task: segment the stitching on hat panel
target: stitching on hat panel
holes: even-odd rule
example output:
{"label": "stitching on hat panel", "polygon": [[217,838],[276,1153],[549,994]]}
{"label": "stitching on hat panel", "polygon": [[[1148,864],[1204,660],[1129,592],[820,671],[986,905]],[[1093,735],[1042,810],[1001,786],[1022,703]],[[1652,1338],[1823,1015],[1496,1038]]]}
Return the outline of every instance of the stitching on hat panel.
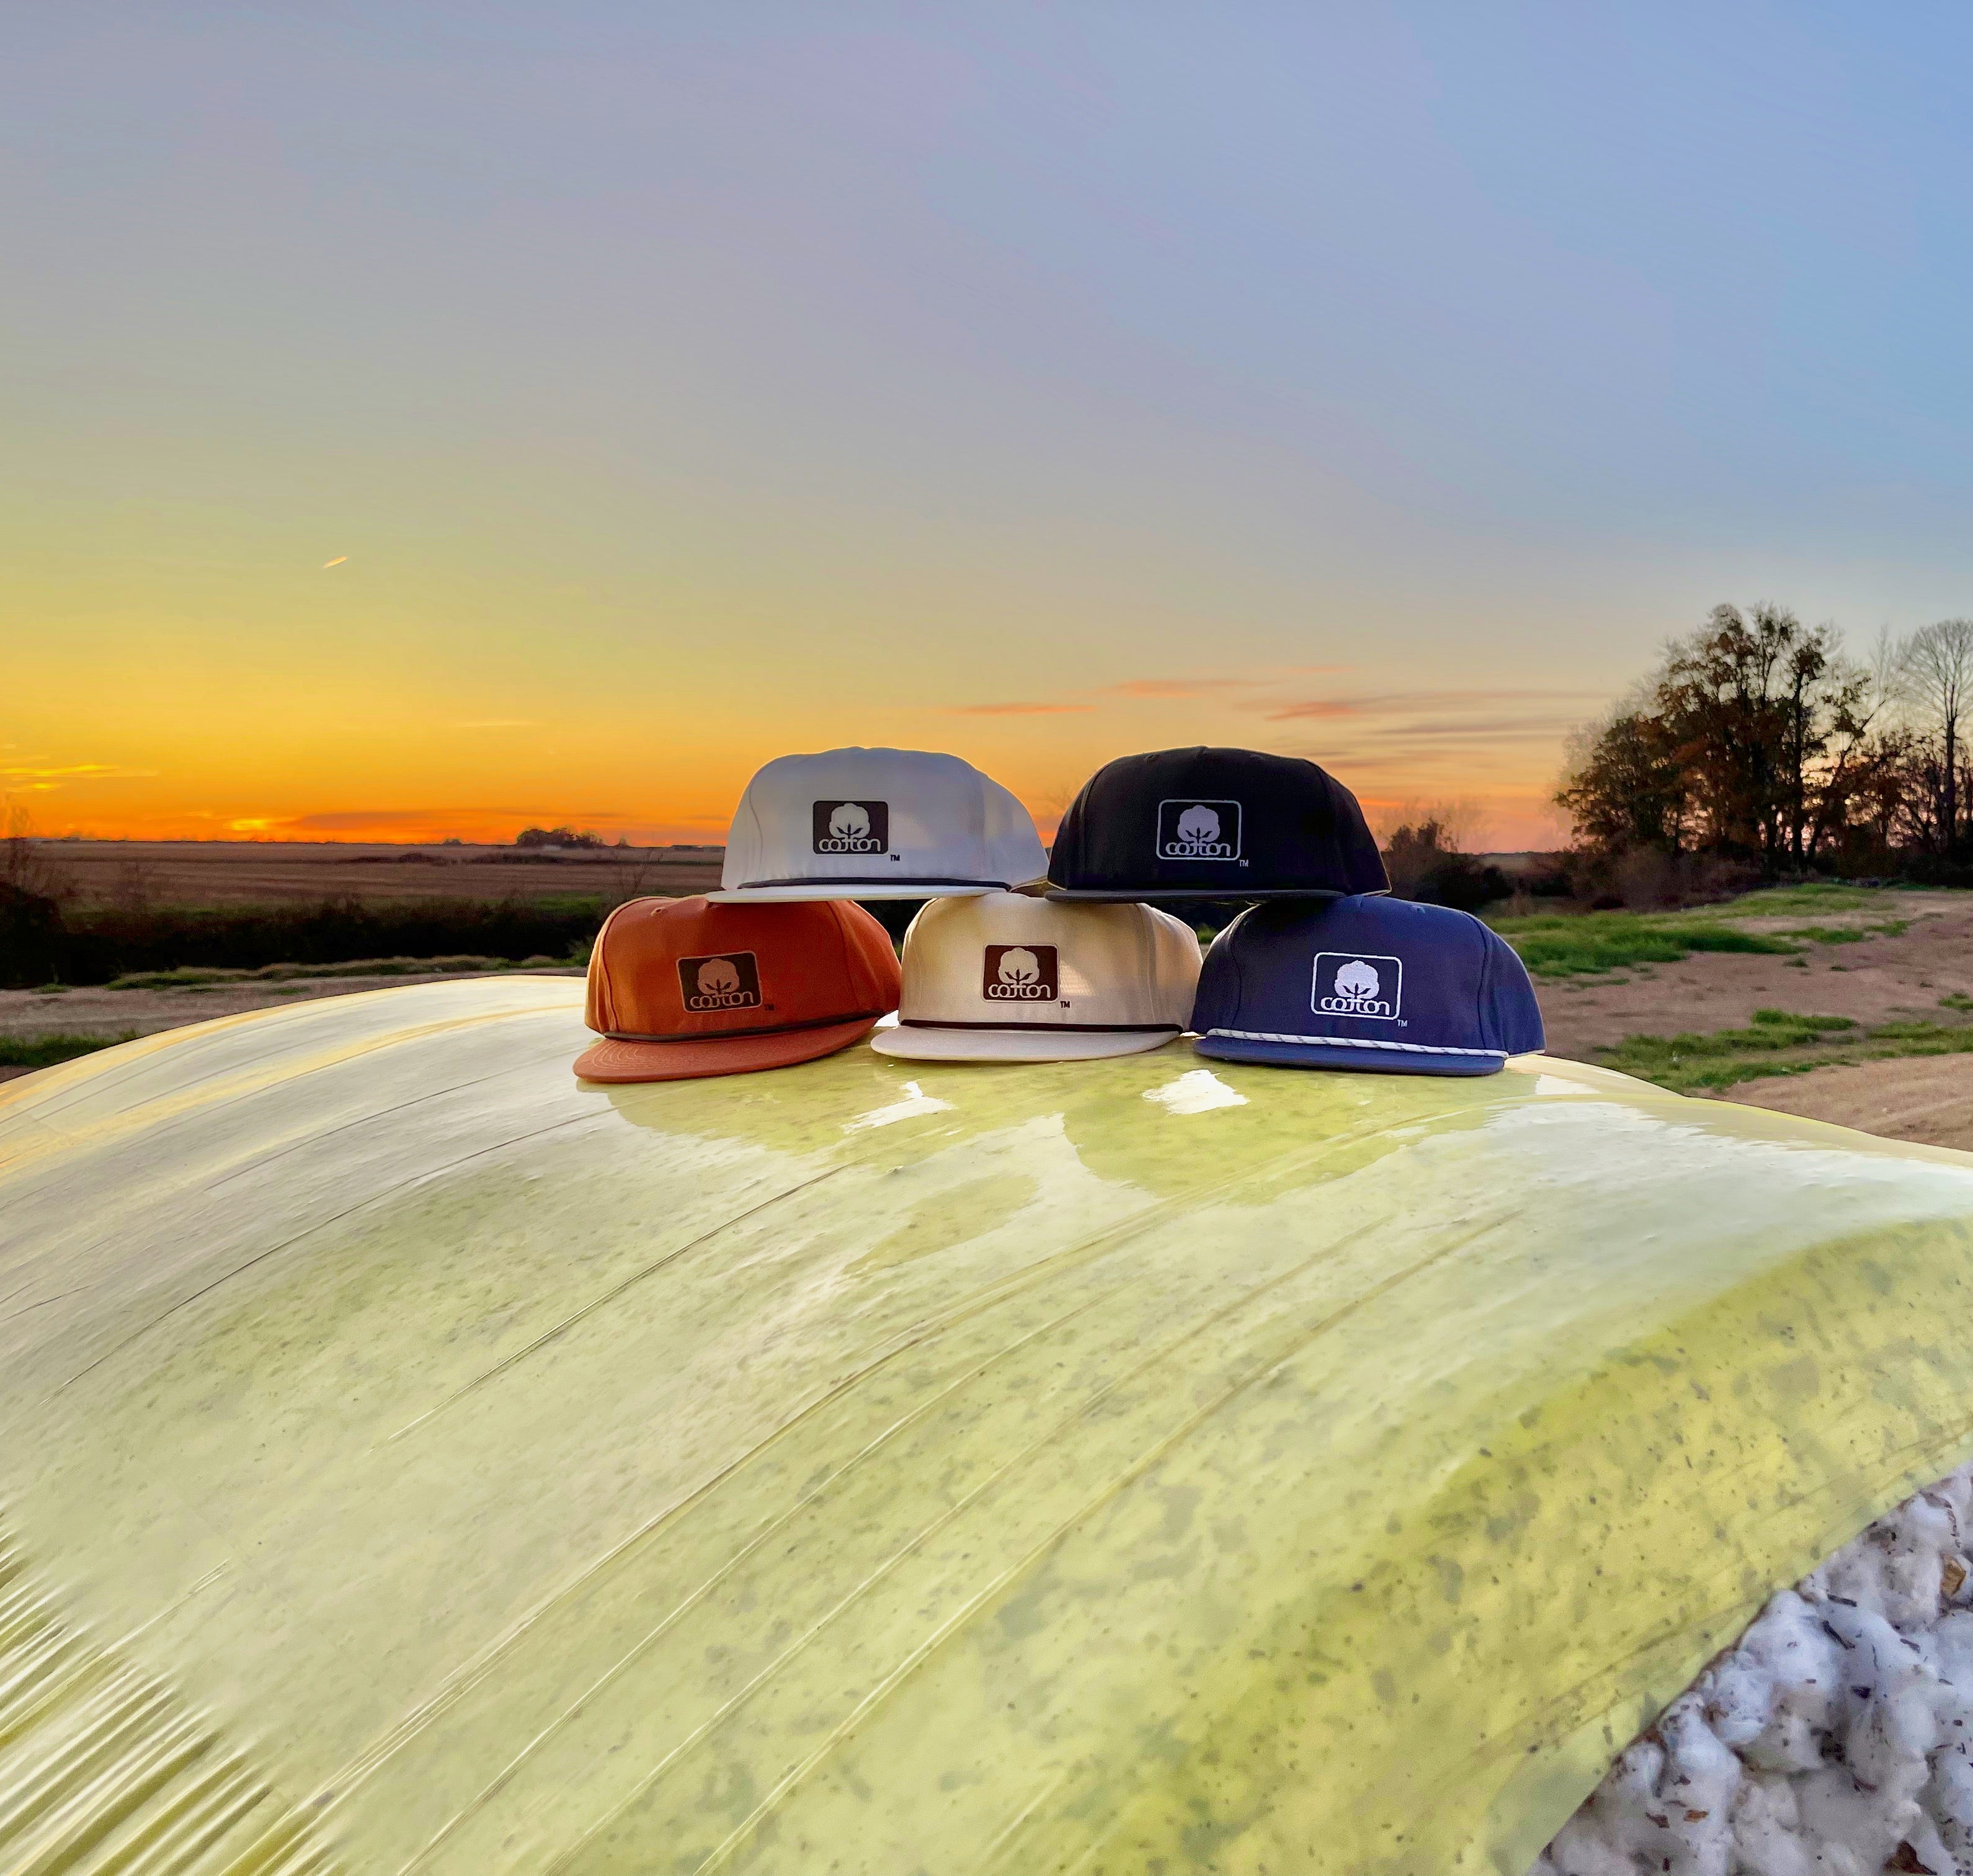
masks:
{"label": "stitching on hat panel", "polygon": [[1422,1045],[1400,1042],[1301,1034],[1245,1031],[1215,1027],[1206,1030],[1206,1036],[1274,1043],[1465,1056],[1507,1057],[1508,1052],[1503,1049]]}
{"label": "stitching on hat panel", "polygon": [[597,991],[595,1013],[604,1020],[600,1024],[590,1026],[606,1035],[618,1020],[614,986],[604,952],[604,941],[611,928],[629,907],[637,902],[627,901],[613,909],[603,922],[592,945],[592,958],[590,970],[593,972]]}
{"label": "stitching on hat panel", "polygon": [[1006,882],[957,877],[928,878],[907,874],[871,876],[844,876],[831,873],[790,878],[746,881],[738,890],[793,886],[989,886],[1002,890],[1009,889]]}
{"label": "stitching on hat panel", "polygon": [[1183,1034],[1183,1026],[1175,1023],[1115,1023],[1047,1022],[1022,1023],[911,1018],[899,1017],[900,1027],[965,1030],[983,1030],[1022,1034],[1053,1034],[1058,1032],[1148,1033],[1154,1032]]}
{"label": "stitching on hat panel", "polygon": [[838,942],[838,968],[852,997],[859,1000],[877,1001],[877,988],[855,944],[851,922],[843,910],[843,902],[823,902],[829,906],[832,927]]}
{"label": "stitching on hat panel", "polygon": [[876,1022],[887,1012],[865,1010],[771,1026],[753,1026],[715,1030],[699,1030],[663,1033],[649,1033],[613,1031],[605,1032],[607,1040],[645,1043],[692,1043],[767,1036],[845,1025],[858,1022]]}

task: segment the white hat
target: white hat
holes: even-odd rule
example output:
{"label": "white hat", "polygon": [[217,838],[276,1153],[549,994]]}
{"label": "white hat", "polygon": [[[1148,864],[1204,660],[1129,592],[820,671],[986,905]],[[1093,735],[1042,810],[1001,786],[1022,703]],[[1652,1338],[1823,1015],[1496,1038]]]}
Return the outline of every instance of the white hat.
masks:
{"label": "white hat", "polygon": [[889,1056],[959,1061],[1046,1061],[1111,1056],[1156,1048],[1183,1032],[1201,966],[1200,948],[1193,929],[1171,915],[1144,903],[1057,901],[999,892],[981,898],[934,901],[914,918],[903,945],[903,986],[897,1026],[879,1026],[872,1046]]}
{"label": "white hat", "polygon": [[776,758],[752,777],[736,812],[726,847],[721,889],[707,896],[716,901],[919,899],[992,892],[1041,877],[1047,857],[1029,812],[1010,792],[961,760],[947,754],[854,748]]}

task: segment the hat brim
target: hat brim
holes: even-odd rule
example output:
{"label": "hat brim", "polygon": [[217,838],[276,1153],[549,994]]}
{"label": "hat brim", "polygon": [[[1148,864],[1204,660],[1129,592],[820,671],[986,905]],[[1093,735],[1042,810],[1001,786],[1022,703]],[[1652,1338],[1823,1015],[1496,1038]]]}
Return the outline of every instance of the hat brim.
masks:
{"label": "hat brim", "polygon": [[1041,895],[1052,900],[1155,902],[1165,900],[1223,901],[1245,902],[1280,900],[1327,901],[1350,896],[1373,896],[1387,891],[1387,888],[1358,895],[1327,889],[1219,889],[1201,886],[1167,887],[1113,890],[1068,888],[1049,886]]}
{"label": "hat brim", "polygon": [[704,895],[712,903],[842,901],[864,902],[897,900],[920,900],[943,897],[979,896],[1006,889],[998,884],[986,882],[956,885],[905,880],[876,885],[839,885],[823,881],[771,886],[715,890]]}
{"label": "hat brim", "polygon": [[1073,1031],[1038,1026],[1019,1029],[968,1030],[917,1027],[900,1024],[881,1027],[872,1038],[872,1046],[881,1053],[900,1059],[956,1062],[1037,1062],[1090,1060],[1147,1052],[1179,1039],[1175,1030]]}
{"label": "hat brim", "polygon": [[1359,1048],[1339,1047],[1331,1044],[1254,1041],[1203,1033],[1193,1038],[1193,1049],[1200,1055],[1232,1062],[1295,1069],[1467,1078],[1489,1076],[1500,1072],[1508,1059],[1506,1052],[1460,1053],[1396,1049],[1373,1045]]}
{"label": "hat brim", "polygon": [[793,1066],[833,1053],[859,1041],[875,1026],[874,1019],[861,1017],[837,1024],[780,1033],[663,1042],[642,1042],[604,1039],[577,1058],[573,1071],[581,1079],[607,1085],[714,1077]]}

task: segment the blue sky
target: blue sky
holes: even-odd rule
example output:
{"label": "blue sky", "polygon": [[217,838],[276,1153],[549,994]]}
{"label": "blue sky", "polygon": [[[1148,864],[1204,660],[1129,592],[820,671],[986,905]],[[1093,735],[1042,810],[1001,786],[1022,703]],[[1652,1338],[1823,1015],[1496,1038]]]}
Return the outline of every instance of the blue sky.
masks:
{"label": "blue sky", "polygon": [[492,825],[478,817],[562,815],[692,836],[718,827],[750,768],[783,748],[856,741],[957,749],[997,773],[1045,814],[1098,761],[1127,749],[1209,739],[1311,753],[1376,801],[1477,799],[1502,840],[1538,838],[1562,736],[1718,600],[1775,599],[1863,637],[1973,607],[1968,239],[1973,13],[1945,7],[415,5],[65,5],[16,19],[0,95],[0,229],[16,286],[0,306],[7,634],[25,682],[0,702],[0,786],[31,791],[41,822],[126,831]]}

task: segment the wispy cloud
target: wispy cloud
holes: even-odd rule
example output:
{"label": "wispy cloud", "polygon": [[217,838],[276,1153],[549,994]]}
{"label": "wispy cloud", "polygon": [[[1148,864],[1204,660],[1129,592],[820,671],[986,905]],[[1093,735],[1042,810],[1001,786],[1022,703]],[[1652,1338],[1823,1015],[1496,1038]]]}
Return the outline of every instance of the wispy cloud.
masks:
{"label": "wispy cloud", "polygon": [[1271,722],[1313,717],[1389,717],[1431,712],[1454,719],[1461,712],[1477,706],[1513,703],[1542,703],[1567,707],[1562,713],[1571,720],[1588,705],[1603,700],[1604,692],[1589,689],[1434,689],[1300,701],[1284,704],[1275,699],[1255,699],[1243,706],[1262,712]]}
{"label": "wispy cloud", "polygon": [[0,783],[42,787],[53,787],[77,781],[155,778],[160,771],[118,764],[87,763],[54,766],[33,764],[0,767]]}
{"label": "wispy cloud", "polygon": [[501,808],[494,807],[355,810],[310,813],[292,818],[282,824],[319,832],[331,833],[367,827],[438,827],[494,822],[550,825],[602,826],[636,818],[621,810]]}
{"label": "wispy cloud", "polygon": [[1258,679],[1232,678],[1149,678],[1133,679],[1102,687],[1098,694],[1140,699],[1183,699],[1202,696],[1211,692],[1250,688]]}
{"label": "wispy cloud", "polygon": [[386,810],[319,812],[293,817],[281,824],[319,832],[332,833],[376,827],[430,826],[446,823],[449,818],[463,820],[477,819],[481,810]]}
{"label": "wispy cloud", "polygon": [[1095,708],[1092,704],[1063,702],[1019,701],[948,707],[948,714],[985,716],[1042,715],[1087,712]]}
{"label": "wispy cloud", "polygon": [[1355,717],[1363,714],[1359,705],[1346,700],[1307,700],[1268,712],[1268,720],[1278,722],[1305,719],[1324,719]]}
{"label": "wispy cloud", "polygon": [[349,557],[346,555],[338,556],[322,564],[322,571],[347,562]]}
{"label": "wispy cloud", "polygon": [[1274,667],[1230,676],[1136,678],[1102,687],[1094,694],[1141,700],[1180,700],[1206,696],[1220,692],[1259,690],[1290,677],[1338,675],[1352,668],[1344,665],[1297,665]]}

